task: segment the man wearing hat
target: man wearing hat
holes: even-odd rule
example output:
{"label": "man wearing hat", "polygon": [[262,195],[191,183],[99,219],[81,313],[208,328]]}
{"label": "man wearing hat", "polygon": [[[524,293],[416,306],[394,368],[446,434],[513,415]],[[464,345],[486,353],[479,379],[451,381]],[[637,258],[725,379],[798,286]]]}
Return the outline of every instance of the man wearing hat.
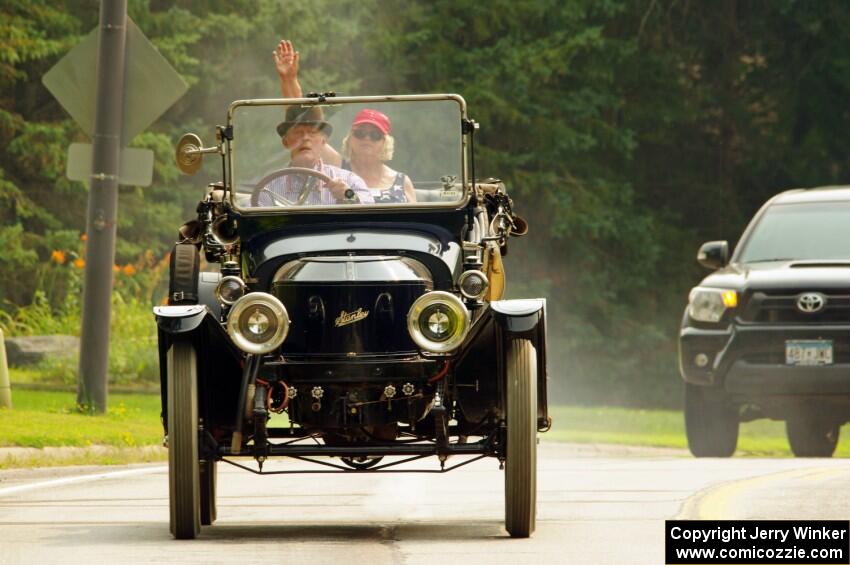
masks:
{"label": "man wearing hat", "polygon": [[[333,127],[324,120],[321,108],[317,106],[304,107],[294,106],[287,109],[285,120],[277,125],[277,132],[281,138],[283,145],[290,153],[290,167],[311,168],[332,178],[330,182],[320,181],[318,187],[308,194],[303,204],[308,205],[324,205],[340,203],[374,203],[373,196],[363,180],[355,173],[324,163],[320,157]],[[265,187],[268,191],[291,201],[296,200],[303,190],[305,182],[311,182],[302,176],[294,175],[286,175],[274,179]],[[258,205],[263,206],[275,206],[274,198],[264,190],[258,198]]]}

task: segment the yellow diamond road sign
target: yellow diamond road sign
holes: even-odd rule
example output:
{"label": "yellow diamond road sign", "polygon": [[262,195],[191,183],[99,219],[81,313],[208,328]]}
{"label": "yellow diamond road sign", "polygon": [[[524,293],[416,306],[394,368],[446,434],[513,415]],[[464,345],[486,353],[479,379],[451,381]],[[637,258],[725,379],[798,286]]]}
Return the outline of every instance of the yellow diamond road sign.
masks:
{"label": "yellow diamond road sign", "polygon": [[[126,57],[125,61],[125,122],[123,126],[123,137],[126,143],[146,128],[185,93],[188,87],[185,82],[131,20],[127,17]],[[87,134],[91,136],[94,130],[98,30],[95,29],[43,76],[43,83]]]}
{"label": "yellow diamond road sign", "polygon": [[[188,88],[187,84],[131,20],[127,18],[127,25],[124,92],[125,96],[124,120],[122,132],[122,147],[145,129],[185,93]],[[93,135],[96,103],[98,29],[96,28],[43,76],[42,82],[89,137]],[[121,173],[119,177],[121,184],[136,184],[123,182],[132,179],[137,181],[150,176],[140,171],[140,167],[152,166],[152,156],[142,155],[150,150],[136,149],[126,156],[122,155]],[[91,167],[90,152],[82,151],[69,151],[68,171],[76,171],[75,177],[86,176]],[[134,172],[125,171],[128,158],[141,157],[140,163],[134,163]],[[77,162],[87,157],[89,162]]]}

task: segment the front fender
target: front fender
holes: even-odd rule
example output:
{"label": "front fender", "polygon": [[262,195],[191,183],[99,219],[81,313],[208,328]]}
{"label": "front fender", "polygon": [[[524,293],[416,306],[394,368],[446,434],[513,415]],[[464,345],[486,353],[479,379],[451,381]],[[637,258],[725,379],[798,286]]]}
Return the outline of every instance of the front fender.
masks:
{"label": "front fender", "polygon": [[496,322],[506,331],[513,334],[529,332],[537,328],[540,323],[545,320],[546,301],[543,297],[539,299],[519,299],[494,301],[490,303]]}
{"label": "front fender", "polygon": [[546,298],[538,299],[521,299],[494,301],[490,304],[496,324],[501,328],[504,339],[508,339],[512,337],[521,337],[531,340],[535,348],[537,356],[538,420],[538,431],[547,431],[551,425],[548,413],[548,378],[546,340],[547,336],[546,319]]}
{"label": "front fender", "polygon": [[205,305],[200,304],[196,305],[180,305],[158,306],[154,307],[153,309],[159,329],[165,333],[173,335],[187,333],[193,331],[199,327],[206,315],[211,314]]}
{"label": "front fender", "polygon": [[158,329],[158,343],[160,367],[161,402],[164,425],[167,412],[167,352],[175,342],[182,341],[191,343],[197,355],[198,398],[200,414],[211,427],[228,425],[234,421],[241,380],[243,353],[236,348],[215,315],[204,304],[190,305],[158,306],[154,308]]}

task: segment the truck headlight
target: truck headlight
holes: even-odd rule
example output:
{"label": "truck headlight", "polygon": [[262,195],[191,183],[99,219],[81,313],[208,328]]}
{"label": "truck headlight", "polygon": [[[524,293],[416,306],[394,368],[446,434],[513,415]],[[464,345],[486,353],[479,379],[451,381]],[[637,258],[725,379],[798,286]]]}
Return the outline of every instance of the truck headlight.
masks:
{"label": "truck headlight", "polygon": [[227,332],[235,344],[246,353],[257,354],[267,353],[279,347],[286,337],[290,323],[286,309],[277,298],[267,293],[255,292],[246,295],[236,301],[228,314],[227,323]]}
{"label": "truck headlight", "polygon": [[459,298],[450,293],[442,291],[433,291],[423,295],[414,302],[409,311],[407,318],[408,330],[413,340],[421,349],[436,353],[445,353],[453,351],[464,341],[469,328],[469,314],[466,308]]}
{"label": "truck headlight", "polygon": [[690,318],[696,321],[703,322],[719,322],[727,309],[731,309],[737,307],[737,292],[734,290],[697,287],[690,292],[688,311]]}

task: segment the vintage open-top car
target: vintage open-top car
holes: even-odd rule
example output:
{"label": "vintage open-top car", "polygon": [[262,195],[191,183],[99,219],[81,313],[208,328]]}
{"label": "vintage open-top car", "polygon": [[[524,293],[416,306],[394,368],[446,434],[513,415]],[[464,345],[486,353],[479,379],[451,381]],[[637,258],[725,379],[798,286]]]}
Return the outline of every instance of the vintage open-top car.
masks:
{"label": "vintage open-top car", "polygon": [[[237,101],[229,106],[226,125],[216,127],[216,143],[204,148],[198,136],[184,135],[177,147],[177,163],[186,174],[198,171],[204,155],[219,155],[222,175],[198,205],[198,218],[183,226],[172,256],[168,306],[155,307],[159,339],[163,421],[169,453],[170,528],[176,538],[193,538],[216,518],[216,464],[221,460],[264,475],[299,471],[262,468],[267,458],[290,457],[317,463],[328,472],[393,472],[399,464],[433,456],[437,470],[447,471],[484,457],[495,457],[505,469],[505,522],[510,536],[528,537],[535,528],[537,433],[551,427],[547,412],[545,299],[501,300],[505,284],[502,259],[510,236],[523,234],[527,228],[499,181],[475,182],[472,149],[476,124],[467,117],[465,101],[458,95],[339,97],[327,94],[298,99]],[[410,180],[405,198],[367,187],[360,177],[307,155],[301,141],[338,148],[345,155],[352,119],[367,111],[391,120],[394,151],[390,164]],[[255,458],[253,468],[236,458]]]}

